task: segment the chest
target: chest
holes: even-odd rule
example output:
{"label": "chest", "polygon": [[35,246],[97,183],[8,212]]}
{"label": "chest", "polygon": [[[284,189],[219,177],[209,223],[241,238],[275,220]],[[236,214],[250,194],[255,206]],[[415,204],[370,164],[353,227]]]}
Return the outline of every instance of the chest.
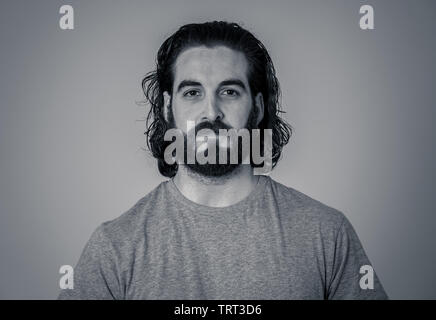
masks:
{"label": "chest", "polygon": [[250,223],[212,223],[200,226],[193,224],[186,226],[182,225],[169,226],[145,240],[143,253],[139,253],[130,277],[132,281],[127,291],[131,298],[136,299],[322,299],[324,294],[324,284],[316,256],[310,253],[310,242],[301,242],[297,245],[292,244],[293,238],[277,229]]}

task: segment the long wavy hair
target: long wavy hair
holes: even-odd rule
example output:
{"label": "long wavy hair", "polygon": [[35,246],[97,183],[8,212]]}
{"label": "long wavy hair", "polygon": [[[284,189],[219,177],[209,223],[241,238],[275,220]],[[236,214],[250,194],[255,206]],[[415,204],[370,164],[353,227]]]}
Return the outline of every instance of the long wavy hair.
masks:
{"label": "long wavy hair", "polygon": [[158,162],[158,169],[163,176],[172,177],[177,173],[178,167],[177,163],[170,165],[165,162],[164,157],[165,148],[172,142],[164,141],[165,132],[173,126],[166,122],[164,116],[164,102],[163,93],[166,91],[171,94],[174,80],[173,68],[177,58],[182,51],[188,48],[199,46],[213,47],[219,45],[223,45],[243,53],[247,59],[249,67],[248,74],[248,80],[253,97],[261,91],[264,101],[264,116],[258,126],[259,129],[272,129],[272,164],[274,168],[280,158],[283,146],[287,144],[292,134],[292,128],[280,115],[281,111],[280,100],[281,93],[279,84],[272,61],[265,47],[254,35],[237,24],[220,21],[215,21],[198,24],[186,24],[164,41],[157,53],[156,69],[148,73],[142,80],[142,87],[146,100],[151,105],[146,120],[147,147]]}

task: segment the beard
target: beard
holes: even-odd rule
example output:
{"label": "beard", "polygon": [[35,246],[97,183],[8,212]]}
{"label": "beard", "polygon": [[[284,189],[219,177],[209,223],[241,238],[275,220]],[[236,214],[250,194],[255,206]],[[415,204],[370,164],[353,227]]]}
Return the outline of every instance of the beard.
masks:
{"label": "beard", "polygon": [[[199,163],[196,156],[194,163],[189,164],[187,160],[188,149],[187,134],[184,132],[184,164],[192,171],[206,177],[222,177],[230,174],[236,170],[241,165],[243,161],[242,138],[238,137],[237,163],[231,163],[231,150],[232,146],[228,142],[226,147],[227,159],[226,163],[220,163],[219,158],[220,151],[223,147],[218,143],[219,131],[220,129],[224,129],[228,130],[233,128],[226,125],[220,120],[212,122],[207,121],[199,123],[195,127],[195,133],[203,129],[211,129],[215,134],[215,152],[216,158],[214,163]],[[257,115],[256,108],[253,108],[251,112],[244,128],[248,129],[250,138],[250,147],[251,145],[251,130],[257,127],[256,122]],[[194,154],[197,154],[198,150],[196,141],[195,146]],[[208,156],[208,149],[204,151],[204,155]]]}

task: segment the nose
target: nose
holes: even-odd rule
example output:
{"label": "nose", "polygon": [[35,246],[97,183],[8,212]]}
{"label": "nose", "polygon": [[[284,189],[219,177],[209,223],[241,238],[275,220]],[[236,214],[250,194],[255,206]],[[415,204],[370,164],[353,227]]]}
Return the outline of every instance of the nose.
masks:
{"label": "nose", "polygon": [[202,120],[207,120],[211,122],[212,122],[223,119],[224,115],[221,110],[217,102],[215,97],[211,96],[213,97],[211,97],[205,101],[205,108],[203,114]]}

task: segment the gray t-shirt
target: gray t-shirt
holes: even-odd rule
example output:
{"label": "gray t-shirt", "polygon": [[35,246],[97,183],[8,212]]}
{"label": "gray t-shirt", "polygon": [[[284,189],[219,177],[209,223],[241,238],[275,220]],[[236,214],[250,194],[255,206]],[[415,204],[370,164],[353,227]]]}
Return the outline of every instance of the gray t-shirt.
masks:
{"label": "gray t-shirt", "polygon": [[245,199],[233,205],[222,208],[207,207],[193,202],[183,196],[171,180],[163,182],[118,218],[104,223],[96,229],[87,243],[74,270],[74,289],[62,289],[58,299],[384,299],[388,298],[375,272],[373,272],[373,288],[362,289],[359,284],[365,275],[364,283],[369,284],[368,272],[360,273],[360,267],[371,264],[351,224],[342,212],[327,206],[292,188],[287,187],[266,176],[260,176],[257,186]]}

